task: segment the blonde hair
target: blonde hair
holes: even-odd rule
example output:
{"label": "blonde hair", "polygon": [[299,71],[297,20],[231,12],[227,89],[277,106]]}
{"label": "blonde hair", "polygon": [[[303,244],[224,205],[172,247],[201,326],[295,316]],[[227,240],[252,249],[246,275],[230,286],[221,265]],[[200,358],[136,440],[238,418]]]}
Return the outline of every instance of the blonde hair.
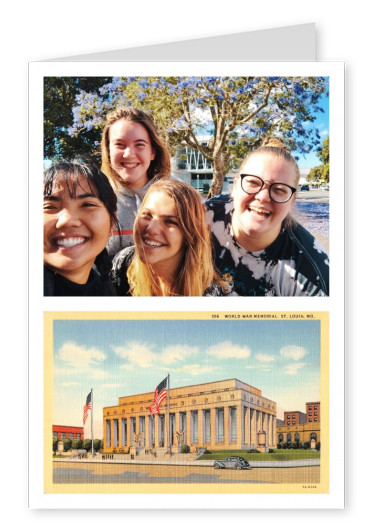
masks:
{"label": "blonde hair", "polygon": [[110,160],[109,133],[112,125],[120,120],[125,120],[137,123],[143,126],[147,131],[150,138],[151,145],[155,152],[155,158],[150,163],[147,173],[148,180],[154,179],[169,179],[171,167],[169,150],[159,134],[157,128],[152,119],[148,114],[140,109],[132,107],[123,107],[110,112],[107,116],[105,126],[102,133],[101,148],[102,164],[101,169],[111,182],[116,192],[119,186],[120,180],[118,174],[113,170]]}
{"label": "blonde hair", "polygon": [[[213,265],[210,232],[205,219],[205,208],[198,192],[192,187],[184,182],[167,180],[169,181],[159,181],[151,186],[146,193],[134,224],[135,256],[127,272],[128,281],[131,295],[136,296],[170,295],[189,296],[202,296],[207,288],[212,284],[214,280],[220,282],[219,276],[215,273]],[[185,250],[180,267],[170,286],[162,286],[151,265],[141,261],[138,249],[142,244],[139,227],[139,221],[143,206],[153,192],[160,192],[164,193],[173,199],[179,227],[183,234]]]}
{"label": "blonde hair", "polygon": [[249,160],[253,156],[257,154],[266,154],[271,156],[275,158],[280,158],[285,160],[290,163],[293,167],[295,172],[295,180],[294,187],[297,187],[299,181],[301,176],[299,168],[295,158],[292,156],[290,151],[286,144],[280,139],[277,137],[271,136],[267,136],[263,141],[261,147],[258,148],[252,151],[246,156],[241,165],[238,174],[237,178],[242,171],[245,165]]}

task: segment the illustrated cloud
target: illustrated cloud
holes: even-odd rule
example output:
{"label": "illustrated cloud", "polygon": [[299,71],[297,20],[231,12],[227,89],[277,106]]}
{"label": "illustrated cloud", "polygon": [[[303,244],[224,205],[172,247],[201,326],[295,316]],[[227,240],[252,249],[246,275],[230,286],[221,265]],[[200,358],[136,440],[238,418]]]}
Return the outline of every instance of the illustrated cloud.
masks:
{"label": "illustrated cloud", "polygon": [[292,359],[296,361],[300,360],[301,359],[307,354],[307,350],[303,347],[301,347],[297,345],[289,345],[282,347],[280,351],[281,355],[285,358]]}
{"label": "illustrated cloud", "polygon": [[243,359],[247,358],[251,356],[251,350],[247,347],[234,344],[229,341],[226,341],[212,346],[207,350],[207,354],[211,356],[215,357],[219,359],[228,359],[232,358],[239,359]]}
{"label": "illustrated cloud", "polygon": [[261,353],[259,353],[255,355],[255,358],[260,361],[266,363],[271,362],[275,360],[275,356]]}
{"label": "illustrated cloud", "polygon": [[133,341],[122,347],[112,347],[117,356],[128,361],[128,364],[144,368],[155,366],[155,363],[168,365],[172,364],[198,352],[198,348],[185,345],[172,345],[167,347],[160,352],[157,352],[154,345]]}

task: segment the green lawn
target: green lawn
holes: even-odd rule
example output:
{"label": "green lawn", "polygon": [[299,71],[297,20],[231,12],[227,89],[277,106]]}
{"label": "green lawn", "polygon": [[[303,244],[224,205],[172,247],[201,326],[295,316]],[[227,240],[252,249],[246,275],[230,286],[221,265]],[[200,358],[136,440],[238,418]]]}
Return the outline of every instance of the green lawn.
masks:
{"label": "green lawn", "polygon": [[320,458],[320,451],[304,450],[300,449],[296,450],[290,449],[278,449],[271,453],[247,453],[247,451],[241,450],[213,451],[209,454],[205,454],[198,460],[210,460],[223,459],[230,456],[238,456],[243,458],[248,461],[287,461],[301,459],[315,459]]}

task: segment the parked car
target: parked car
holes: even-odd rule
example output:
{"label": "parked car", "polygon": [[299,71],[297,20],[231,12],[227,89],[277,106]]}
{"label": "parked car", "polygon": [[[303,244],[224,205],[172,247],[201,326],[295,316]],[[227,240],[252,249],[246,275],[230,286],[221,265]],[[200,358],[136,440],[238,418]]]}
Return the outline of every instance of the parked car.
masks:
{"label": "parked car", "polygon": [[227,469],[225,468],[234,469],[251,469],[251,467],[248,461],[241,457],[237,457],[233,456],[235,457],[228,457],[224,459],[220,460],[216,460],[214,463],[214,468],[219,469]]}
{"label": "parked car", "polygon": [[300,189],[300,191],[309,191],[309,185],[302,185]]}

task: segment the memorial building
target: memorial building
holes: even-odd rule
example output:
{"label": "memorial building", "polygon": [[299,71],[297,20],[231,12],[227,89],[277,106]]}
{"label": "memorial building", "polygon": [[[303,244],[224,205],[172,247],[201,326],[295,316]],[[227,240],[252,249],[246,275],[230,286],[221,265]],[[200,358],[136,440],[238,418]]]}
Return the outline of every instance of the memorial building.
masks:
{"label": "memorial building", "polygon": [[276,416],[276,403],[264,397],[259,389],[233,378],[221,381],[175,388],[170,389],[166,398],[159,407],[159,413],[151,414],[149,408],[154,400],[154,392],[122,397],[118,398],[118,405],[103,408],[104,451],[123,452],[133,449],[140,451],[158,448],[180,452],[182,445],[189,445],[192,452],[203,447],[209,449],[247,449],[256,448],[264,451],[270,448],[275,448],[277,443]]}

